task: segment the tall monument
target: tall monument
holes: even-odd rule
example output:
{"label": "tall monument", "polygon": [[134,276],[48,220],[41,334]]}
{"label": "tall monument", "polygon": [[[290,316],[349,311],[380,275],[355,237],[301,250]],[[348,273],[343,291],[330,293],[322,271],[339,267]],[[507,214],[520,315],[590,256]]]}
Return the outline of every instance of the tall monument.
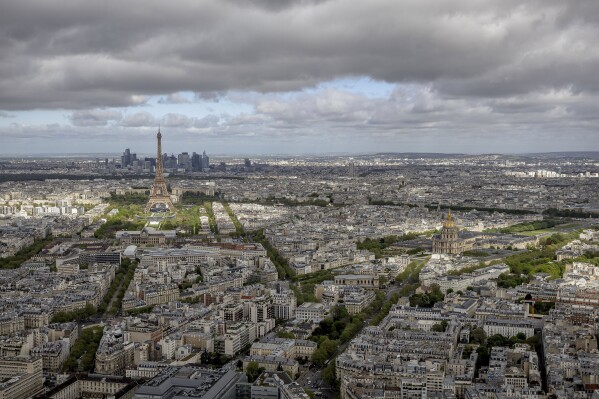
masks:
{"label": "tall monument", "polygon": [[166,182],[163,173],[162,151],[161,146],[161,140],[162,136],[159,128],[157,135],[157,149],[156,170],[155,179],[151,188],[150,197],[145,210],[147,214],[154,208],[161,211],[174,210],[174,206],[169,195]]}

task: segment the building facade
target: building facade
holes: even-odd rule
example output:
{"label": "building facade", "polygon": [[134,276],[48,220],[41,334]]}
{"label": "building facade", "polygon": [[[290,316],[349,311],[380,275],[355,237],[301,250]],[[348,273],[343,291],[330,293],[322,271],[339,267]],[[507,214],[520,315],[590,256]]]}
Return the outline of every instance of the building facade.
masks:
{"label": "building facade", "polygon": [[432,252],[436,254],[444,254],[457,255],[471,248],[467,248],[465,240],[461,239],[459,235],[460,231],[459,227],[456,225],[450,212],[448,212],[447,218],[443,224],[440,234],[433,236],[432,243]]}

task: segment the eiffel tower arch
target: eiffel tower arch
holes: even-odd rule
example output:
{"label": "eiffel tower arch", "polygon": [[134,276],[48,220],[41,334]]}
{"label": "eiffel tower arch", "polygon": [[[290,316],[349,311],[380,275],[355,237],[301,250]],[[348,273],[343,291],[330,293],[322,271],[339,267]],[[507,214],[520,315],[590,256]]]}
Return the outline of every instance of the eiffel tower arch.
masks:
{"label": "eiffel tower arch", "polygon": [[161,140],[162,136],[159,128],[157,135],[157,148],[156,171],[155,178],[151,190],[149,200],[146,206],[145,212],[148,213],[153,209],[164,211],[170,211],[174,210],[174,206],[170,198],[165,178],[164,178],[162,158]]}

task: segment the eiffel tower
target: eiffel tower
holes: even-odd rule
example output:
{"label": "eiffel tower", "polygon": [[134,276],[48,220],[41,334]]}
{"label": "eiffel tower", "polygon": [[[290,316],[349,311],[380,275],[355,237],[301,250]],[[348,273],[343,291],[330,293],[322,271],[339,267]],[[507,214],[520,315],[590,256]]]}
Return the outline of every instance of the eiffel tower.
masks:
{"label": "eiffel tower", "polygon": [[174,210],[174,206],[169,195],[166,182],[163,173],[162,151],[161,146],[161,140],[162,136],[159,128],[157,135],[157,149],[156,170],[155,179],[152,185],[149,200],[146,206],[145,212],[148,213],[154,208],[163,211],[170,210]]}

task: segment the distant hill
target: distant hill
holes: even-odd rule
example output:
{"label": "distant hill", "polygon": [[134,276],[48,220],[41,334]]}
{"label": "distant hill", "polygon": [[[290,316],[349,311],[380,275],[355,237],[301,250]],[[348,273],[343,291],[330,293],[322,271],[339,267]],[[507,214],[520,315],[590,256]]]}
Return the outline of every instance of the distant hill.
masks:
{"label": "distant hill", "polygon": [[599,151],[567,151],[565,152],[553,152],[531,153],[509,154],[492,153],[476,154],[448,153],[414,153],[412,152],[402,153],[389,152],[373,154],[369,156],[398,157],[411,159],[424,158],[450,158],[473,157],[482,156],[495,157],[522,158],[552,159],[559,158],[576,158],[599,159]]}
{"label": "distant hill", "polygon": [[578,158],[599,159],[599,151],[573,151],[569,152],[557,152],[537,153],[519,154],[519,155],[528,157],[537,158]]}
{"label": "distant hill", "polygon": [[384,153],[378,153],[370,155],[373,156],[391,157],[389,156],[398,157],[411,159],[424,158],[437,158],[460,157],[468,157],[474,155],[464,154],[460,154],[438,153],[401,153],[388,152]]}

